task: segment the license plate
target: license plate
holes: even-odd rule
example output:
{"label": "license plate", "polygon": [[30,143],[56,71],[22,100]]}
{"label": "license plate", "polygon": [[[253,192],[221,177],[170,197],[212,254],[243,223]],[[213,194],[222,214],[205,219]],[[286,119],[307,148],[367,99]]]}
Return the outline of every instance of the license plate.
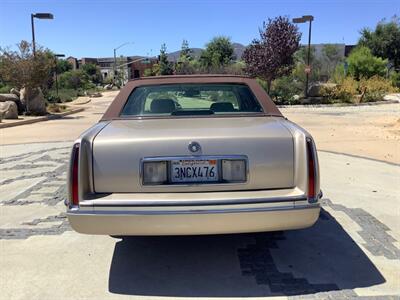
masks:
{"label": "license plate", "polygon": [[170,181],[173,183],[202,182],[215,182],[219,180],[218,164],[217,160],[209,160],[171,160],[170,177]]}

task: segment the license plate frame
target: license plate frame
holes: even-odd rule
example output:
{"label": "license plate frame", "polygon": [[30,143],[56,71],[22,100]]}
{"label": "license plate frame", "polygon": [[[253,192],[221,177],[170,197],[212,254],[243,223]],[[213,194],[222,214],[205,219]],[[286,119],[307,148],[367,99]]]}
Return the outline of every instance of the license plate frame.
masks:
{"label": "license plate frame", "polygon": [[169,182],[172,184],[198,184],[219,183],[221,179],[220,168],[220,160],[212,158],[183,158],[181,159],[173,159],[169,161]]}

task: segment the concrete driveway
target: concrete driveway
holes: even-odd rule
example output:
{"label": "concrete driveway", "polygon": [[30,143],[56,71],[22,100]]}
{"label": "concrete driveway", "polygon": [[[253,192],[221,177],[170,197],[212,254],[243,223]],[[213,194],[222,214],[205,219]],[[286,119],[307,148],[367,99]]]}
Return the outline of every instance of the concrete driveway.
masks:
{"label": "concrete driveway", "polygon": [[[369,156],[382,160],[387,153],[364,151],[364,145],[389,145],[397,139],[396,127],[387,127],[387,120],[377,129],[389,134],[388,144],[382,144],[382,138],[372,139],[361,134],[352,142],[350,138],[341,146],[332,141],[338,133],[337,126],[348,116],[343,132],[354,133],[351,124],[357,123],[356,129],[361,131],[364,125],[359,117],[374,116],[379,112],[395,121],[392,111],[398,111],[398,106],[378,109],[360,109],[361,113],[352,108],[318,109],[295,108],[284,112],[312,132],[323,151],[319,151],[324,194],[323,209],[315,226],[305,230],[269,233],[211,236],[175,237],[134,237],[121,239],[107,236],[92,236],[78,234],[72,231],[65,216],[64,200],[66,196],[65,176],[68,158],[73,139],[99,119],[115,94],[111,93],[88,104],[84,112],[62,119],[0,130],[0,290],[0,299],[110,299],[172,297],[207,297],[211,298],[268,297],[324,299],[342,299],[359,297],[363,299],[399,299],[400,291],[400,167],[389,161],[398,159],[398,152],[392,148],[387,162],[353,156]],[[346,152],[352,155],[332,153],[328,151]],[[354,146],[363,140],[363,147]]]}
{"label": "concrete driveway", "polygon": [[316,225],[308,229],[284,232],[213,236],[173,237],[134,237],[121,239],[107,236],[89,236],[72,232],[64,215],[65,182],[66,168],[71,142],[55,142],[12,145],[1,147],[2,157],[0,161],[1,179],[0,197],[1,201],[0,235],[1,255],[1,299],[121,299],[121,295],[153,298],[157,296],[184,297],[233,297],[304,296],[325,299],[329,296],[337,299],[350,298],[357,296],[384,296],[389,299],[400,294],[400,241],[399,198],[400,173],[397,165],[343,155],[320,152],[322,183],[325,195],[322,213]]}

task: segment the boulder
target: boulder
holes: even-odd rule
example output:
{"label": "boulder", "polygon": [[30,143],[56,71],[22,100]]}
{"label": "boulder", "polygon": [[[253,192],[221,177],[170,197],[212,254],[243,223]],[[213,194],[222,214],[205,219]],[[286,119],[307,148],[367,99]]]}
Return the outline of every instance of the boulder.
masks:
{"label": "boulder", "polygon": [[23,105],[26,105],[26,102],[25,104],[27,97],[27,90],[26,88],[22,88],[20,91],[20,99]]}
{"label": "boulder", "polygon": [[1,115],[3,119],[18,119],[18,108],[15,102],[13,101],[6,101],[4,102],[0,102],[0,115]]}
{"label": "boulder", "polygon": [[0,102],[12,101],[16,104],[18,109],[18,113],[21,114],[23,113],[25,109],[23,104],[22,103],[20,99],[16,94],[12,93],[8,94],[0,94]]}
{"label": "boulder", "polygon": [[0,94],[0,102],[13,101],[15,102],[20,100],[18,96],[12,93],[8,94]]}
{"label": "boulder", "polygon": [[309,88],[308,92],[308,96],[313,97],[318,97],[323,96],[322,93],[323,89],[325,88],[332,89],[338,85],[334,83],[315,83]]}
{"label": "boulder", "polygon": [[12,88],[10,91],[10,93],[15,95],[19,97],[18,98],[20,97],[20,93],[16,88]]}
{"label": "boulder", "polygon": [[102,94],[99,92],[94,92],[96,93],[89,94],[90,99],[91,98],[102,97]]}
{"label": "boulder", "polygon": [[20,97],[21,101],[25,106],[26,107],[26,111],[28,114],[37,115],[44,115],[47,113],[45,103],[45,99],[42,92],[40,88],[33,89],[29,89],[23,88],[20,92]]}
{"label": "boulder", "polygon": [[392,100],[400,102],[400,93],[391,93],[393,94],[388,94],[383,97],[384,100]]}

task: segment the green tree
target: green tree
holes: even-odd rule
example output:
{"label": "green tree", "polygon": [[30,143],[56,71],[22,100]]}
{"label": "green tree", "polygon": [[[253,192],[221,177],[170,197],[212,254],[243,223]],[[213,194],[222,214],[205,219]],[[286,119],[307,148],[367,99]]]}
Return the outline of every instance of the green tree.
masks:
{"label": "green tree", "polygon": [[183,40],[179,58],[178,59],[176,64],[175,67],[176,74],[193,74],[195,71],[193,67],[192,66],[191,62],[193,59],[192,55],[192,51],[189,47],[188,41],[187,40]]}
{"label": "green tree", "polygon": [[57,73],[59,74],[72,70],[73,67],[71,63],[68,61],[64,59],[60,59],[62,60],[57,60],[57,67],[56,65]]}
{"label": "green tree", "polygon": [[347,60],[349,66],[348,69],[349,74],[355,78],[355,79],[359,80],[364,77],[369,78],[375,75],[384,76],[386,72],[387,61],[379,57],[374,56],[369,48],[363,46],[359,46],[352,51],[349,56]]}
{"label": "green tree", "polygon": [[234,58],[233,53],[234,55],[234,48],[229,37],[219,36],[214,38],[206,45],[206,49],[202,51],[200,59],[202,66],[206,68],[208,72],[213,71],[220,71],[222,68],[231,63]]}
{"label": "green tree", "polygon": [[192,55],[192,51],[189,47],[189,45],[188,41],[184,39],[182,43],[180,55],[179,59],[181,59],[187,61],[191,61],[193,59]]}
{"label": "green tree", "polygon": [[82,70],[87,74],[90,81],[96,84],[101,83],[102,83],[102,76],[99,67],[94,64],[90,63],[89,63],[82,65]]}
{"label": "green tree", "polygon": [[52,77],[52,72],[54,65],[54,58],[51,52],[37,47],[35,58],[33,55],[31,44],[26,41],[21,41],[18,45],[18,50],[16,51],[0,48],[0,62],[1,60],[0,76],[3,82],[20,89],[25,87],[29,89],[42,88],[46,88],[48,80]]}
{"label": "green tree", "polygon": [[7,49],[0,48],[0,77],[2,82],[16,88],[20,89],[25,88],[23,95],[27,114],[41,115],[46,113],[45,100],[42,96],[42,91],[47,89],[48,85],[52,84],[53,71],[55,66],[54,61],[54,56],[49,50],[45,50],[39,47],[36,48],[36,56],[33,55],[31,44],[26,41],[22,41],[17,45],[19,49],[15,51]]}
{"label": "green tree", "polygon": [[374,31],[367,28],[362,29],[361,34],[359,41],[359,46],[365,46],[371,49],[373,55],[386,59],[392,62],[395,68],[398,69],[400,68],[400,18],[395,16],[389,21],[383,20],[378,23]]}
{"label": "green tree", "polygon": [[60,86],[60,87],[70,89],[77,89],[84,88],[89,82],[89,77],[86,72],[81,69],[82,70],[74,70],[65,72],[61,74],[59,78]]}
{"label": "green tree", "polygon": [[169,75],[173,74],[172,64],[168,61],[167,50],[166,45],[164,42],[161,46],[158,66],[159,64],[159,70],[157,75]]}

